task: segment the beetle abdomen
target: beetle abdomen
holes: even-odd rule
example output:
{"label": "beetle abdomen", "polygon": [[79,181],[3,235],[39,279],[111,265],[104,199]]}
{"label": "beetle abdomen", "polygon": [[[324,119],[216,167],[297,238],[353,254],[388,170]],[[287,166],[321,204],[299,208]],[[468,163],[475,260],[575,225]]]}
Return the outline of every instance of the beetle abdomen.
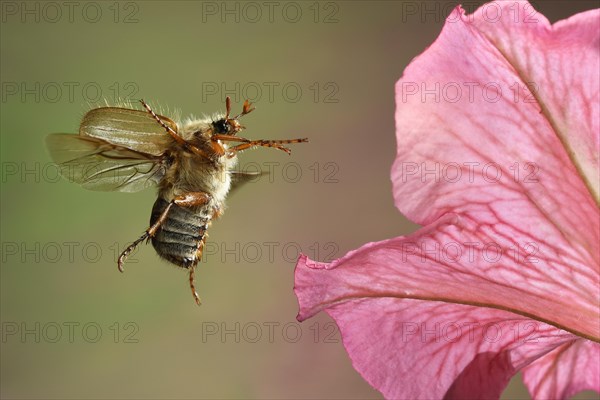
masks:
{"label": "beetle abdomen", "polygon": [[[152,244],[159,256],[179,266],[186,268],[196,265],[199,260],[201,247],[211,217],[208,212],[208,207],[203,207],[198,210],[192,210],[173,204],[166,218],[152,239]],[[155,223],[170,203],[159,197],[154,204],[152,211],[150,223],[151,226]]]}

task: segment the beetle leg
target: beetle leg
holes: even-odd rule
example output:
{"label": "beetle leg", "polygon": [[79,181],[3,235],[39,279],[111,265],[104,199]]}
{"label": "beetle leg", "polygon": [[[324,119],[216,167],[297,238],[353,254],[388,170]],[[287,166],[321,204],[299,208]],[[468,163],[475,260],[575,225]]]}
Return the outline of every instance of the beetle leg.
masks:
{"label": "beetle leg", "polygon": [[189,192],[184,194],[176,196],[173,201],[174,204],[184,207],[191,207],[203,205],[207,204],[210,201],[211,197],[208,193],[202,192]]}
{"label": "beetle leg", "polygon": [[128,256],[135,248],[141,242],[146,239],[149,239],[154,236],[156,232],[165,221],[170,210],[174,202],[170,202],[155,223],[146,230],[142,236],[127,247],[120,255],[118,259],[118,268],[120,272],[124,272],[123,264]]}
{"label": "beetle leg", "polygon": [[308,138],[302,138],[300,139],[274,140],[263,140],[245,141],[244,143],[235,146],[228,149],[228,157],[233,157],[236,153],[250,148],[259,146],[262,147],[273,147],[283,151],[288,154],[292,153],[290,149],[281,144],[300,143],[308,142]]}
{"label": "beetle leg", "polygon": [[192,294],[197,305],[201,305],[201,301],[197,292],[196,291],[194,282],[195,276],[195,272],[196,264],[193,265],[189,267],[189,278],[190,288],[192,292]]}
{"label": "beetle leg", "polygon": [[183,139],[174,129],[163,121],[161,119],[150,107],[143,99],[139,99],[141,103],[144,107],[152,116],[166,131],[176,142],[192,152],[209,160],[211,160],[211,158],[207,153]]}

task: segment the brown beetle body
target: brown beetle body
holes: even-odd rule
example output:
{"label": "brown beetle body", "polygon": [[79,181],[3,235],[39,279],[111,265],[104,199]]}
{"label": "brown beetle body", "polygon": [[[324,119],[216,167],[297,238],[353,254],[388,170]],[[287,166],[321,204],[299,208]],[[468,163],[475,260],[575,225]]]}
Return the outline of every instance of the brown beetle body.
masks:
{"label": "brown beetle body", "polygon": [[48,135],[47,146],[62,175],[88,189],[133,192],[152,186],[159,186],[158,197],[153,207],[149,227],[142,236],[123,251],[118,260],[119,271],[123,271],[123,262],[142,240],[151,240],[154,248],[161,257],[174,264],[189,270],[190,286],[196,302],[201,303],[194,287],[194,270],[200,259],[210,223],[224,212],[226,197],[232,187],[244,182],[254,175],[236,172],[237,153],[257,146],[277,148],[289,154],[289,149],[284,144],[306,142],[308,139],[274,140],[249,140],[236,135],[244,128],[239,122],[239,118],[251,112],[250,102],[246,101],[240,114],[230,118],[230,99],[226,98],[226,115],[212,119],[189,120],[181,125],[166,117],[158,115],[142,100],[145,111],[114,107],[104,107],[91,110],[82,119],[79,135],[59,134]]}

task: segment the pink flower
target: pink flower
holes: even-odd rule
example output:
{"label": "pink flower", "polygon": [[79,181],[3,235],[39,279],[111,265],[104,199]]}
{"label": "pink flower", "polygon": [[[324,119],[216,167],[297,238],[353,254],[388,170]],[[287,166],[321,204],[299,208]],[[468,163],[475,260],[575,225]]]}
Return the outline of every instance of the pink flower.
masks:
{"label": "pink flower", "polygon": [[552,25],[526,2],[507,1],[487,4],[469,16],[459,6],[448,18],[439,38],[408,66],[396,86],[397,157],[392,168],[393,194],[399,211],[424,227],[413,234],[368,244],[329,264],[314,262],[301,255],[295,271],[295,290],[300,305],[299,320],[304,320],[324,309],[337,323],[353,365],[368,382],[390,399],[498,398],[512,376],[520,370],[533,398],[564,398],[586,389],[600,391],[600,249],[599,175],[600,89],[599,75],[600,15],[598,10],[582,13]]}

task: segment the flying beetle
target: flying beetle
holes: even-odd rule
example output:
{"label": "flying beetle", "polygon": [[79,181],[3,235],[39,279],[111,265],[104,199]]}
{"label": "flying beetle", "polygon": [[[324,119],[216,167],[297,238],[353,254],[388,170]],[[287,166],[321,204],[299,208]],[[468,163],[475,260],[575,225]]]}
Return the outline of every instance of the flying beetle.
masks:
{"label": "flying beetle", "polygon": [[245,128],[238,120],[254,110],[248,99],[244,102],[241,113],[231,117],[231,100],[226,97],[226,114],[212,118],[192,119],[183,123],[155,113],[144,100],[139,100],[145,110],[115,107],[103,107],[92,109],[84,115],[78,134],[52,134],[47,136],[46,143],[51,156],[65,178],[90,190],[134,192],[153,186],[158,186],[158,197],[153,206],[149,226],[144,233],[121,253],[117,261],[119,270],[123,273],[123,265],[128,255],[144,240],[150,241],[159,256],[176,265],[189,270],[189,283],[195,302],[201,304],[194,285],[195,268],[201,258],[209,224],[223,213],[226,196],[231,189],[257,175],[235,171],[239,152],[256,147],[271,147],[291,154],[286,144],[308,142],[307,138],[280,140],[251,140],[236,135]]}

